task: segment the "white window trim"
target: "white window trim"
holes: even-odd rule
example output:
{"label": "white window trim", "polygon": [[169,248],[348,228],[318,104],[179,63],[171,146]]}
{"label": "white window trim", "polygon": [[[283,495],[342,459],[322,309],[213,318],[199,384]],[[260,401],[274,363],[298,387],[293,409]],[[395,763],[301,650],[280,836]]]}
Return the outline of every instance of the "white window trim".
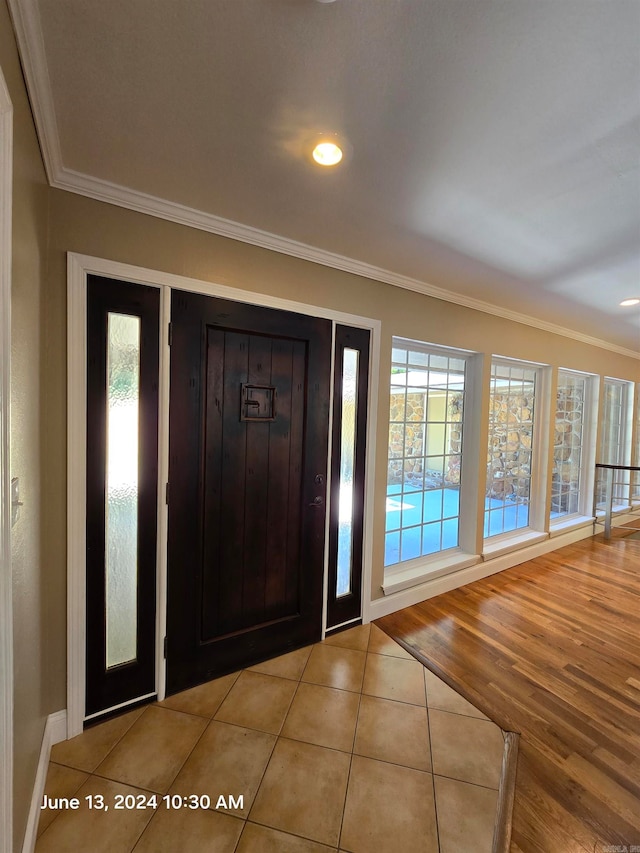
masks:
{"label": "white window trim", "polygon": [[[85,707],[85,644],[86,640],[85,599],[86,516],[85,512],[86,466],[86,283],[89,273],[161,288],[161,329],[166,330],[170,317],[170,292],[172,288],[325,318],[337,323],[369,329],[371,333],[369,392],[367,427],[362,595],[362,622],[370,622],[376,434],[376,421],[379,375],[381,321],[334,310],[136,266],[74,253],[67,253],[68,299],[67,376],[68,380],[67,541],[67,738],[82,733]],[[162,648],[166,625],[166,539],[168,518],[163,489],[168,477],[169,351],[167,336],[162,334],[160,351],[160,387],[158,509],[157,619],[156,632],[156,687],[159,700],[164,696],[165,663]],[[325,609],[328,552],[325,547]]]}
{"label": "white window trim", "polygon": [[531,526],[495,535],[484,540],[484,545],[482,555],[483,560],[487,560],[507,554],[533,544],[541,542],[549,538],[549,532],[535,530]]}
{"label": "white window trim", "polygon": [[578,512],[549,520],[549,531],[551,536],[570,530],[579,528],[593,522],[595,518],[592,513],[595,476],[595,468],[598,413],[599,377],[593,374],[562,368],[558,368],[558,375],[562,373],[585,378],[585,392],[583,422],[579,503],[579,508]]}
{"label": "white window trim", "polygon": [[461,548],[454,548],[431,555],[433,559],[428,559],[423,557],[386,567],[382,587],[385,596],[407,589],[427,580],[434,579],[475,565],[481,561],[481,555],[466,554]]}
{"label": "white window trim", "polygon": [[552,538],[564,533],[582,528],[593,524],[596,520],[595,516],[589,515],[584,515],[576,513],[569,516],[565,516],[557,520],[550,524],[549,534]]}
{"label": "white window trim", "polygon": [[10,449],[10,373],[11,325],[12,219],[13,135],[13,107],[1,68],[0,70],[0,851],[7,853],[13,849],[13,641],[12,614],[11,535]]}

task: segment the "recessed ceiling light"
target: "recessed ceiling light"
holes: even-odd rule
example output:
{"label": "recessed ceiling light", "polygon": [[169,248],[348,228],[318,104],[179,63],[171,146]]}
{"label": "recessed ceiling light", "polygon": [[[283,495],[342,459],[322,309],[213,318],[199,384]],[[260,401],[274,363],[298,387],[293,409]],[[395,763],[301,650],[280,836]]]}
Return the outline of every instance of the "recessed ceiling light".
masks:
{"label": "recessed ceiling light", "polygon": [[636,297],[634,298],[627,298],[620,302],[620,306],[624,307],[628,307],[633,306],[640,304],[640,298]]}
{"label": "recessed ceiling light", "polygon": [[343,158],[343,151],[338,145],[333,142],[327,141],[322,141],[315,146],[312,152],[312,156],[315,162],[322,166],[333,166],[338,164]]}

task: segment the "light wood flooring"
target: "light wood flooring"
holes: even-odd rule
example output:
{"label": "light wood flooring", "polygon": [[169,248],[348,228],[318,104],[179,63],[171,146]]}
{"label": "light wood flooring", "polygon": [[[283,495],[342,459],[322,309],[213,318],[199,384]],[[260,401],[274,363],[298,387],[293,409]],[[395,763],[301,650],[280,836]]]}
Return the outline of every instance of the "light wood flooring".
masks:
{"label": "light wood flooring", "polygon": [[619,529],[608,543],[601,534],[377,620],[377,625],[408,648],[435,673],[504,729],[520,733],[511,851],[515,853],[604,853],[609,850],[640,850],[640,541],[627,539]]}

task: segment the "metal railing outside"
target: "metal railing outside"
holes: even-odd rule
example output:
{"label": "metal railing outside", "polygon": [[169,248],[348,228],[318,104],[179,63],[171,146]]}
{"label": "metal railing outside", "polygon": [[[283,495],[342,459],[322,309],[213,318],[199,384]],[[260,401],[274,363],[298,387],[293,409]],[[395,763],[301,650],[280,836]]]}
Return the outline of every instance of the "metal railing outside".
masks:
{"label": "metal railing outside", "polygon": [[611,539],[612,518],[614,514],[632,511],[636,508],[640,508],[640,466],[620,465],[613,465],[598,463],[595,465],[596,473],[594,487],[593,514],[596,524],[604,524],[604,535],[606,539]]}

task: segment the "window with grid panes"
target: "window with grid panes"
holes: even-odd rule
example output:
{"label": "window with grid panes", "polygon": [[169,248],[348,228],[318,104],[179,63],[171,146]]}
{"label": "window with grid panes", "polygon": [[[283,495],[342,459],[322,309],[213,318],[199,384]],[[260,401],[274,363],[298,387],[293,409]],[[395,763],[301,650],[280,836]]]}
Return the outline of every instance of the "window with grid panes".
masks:
{"label": "window with grid panes", "polygon": [[[636,384],[636,414],[635,433],[634,452],[632,458],[632,464],[640,468],[640,384]],[[635,503],[640,501],[640,472],[632,472],[632,497]]]}
{"label": "window with grid panes", "polygon": [[[599,462],[608,465],[629,465],[629,449],[628,430],[629,408],[632,403],[633,386],[629,382],[612,378],[605,378],[599,453]],[[629,501],[630,479],[630,471],[615,471],[613,477],[613,494],[614,502],[623,505]],[[604,476],[600,473],[596,498],[598,505],[605,500]]]}
{"label": "window with grid panes", "polygon": [[392,355],[385,549],[385,567],[458,547],[459,497],[462,468],[462,437],[465,382],[465,359],[459,354],[424,344],[394,339]]}
{"label": "window with grid panes", "polygon": [[560,369],[558,375],[556,402],[553,459],[551,501],[551,519],[577,514],[580,510],[581,500],[581,485],[583,464],[584,424],[586,415],[587,377]]}
{"label": "window with grid panes", "polygon": [[628,383],[620,380],[606,378],[604,382],[604,391],[600,448],[600,463],[614,465],[622,465],[627,464],[627,460],[625,435],[629,394]]}
{"label": "window with grid panes", "polygon": [[[599,456],[598,461],[606,465],[629,465],[631,454],[631,408],[633,404],[633,384],[624,380],[605,377],[604,384],[604,396],[602,404]],[[613,498],[614,506],[626,506],[632,497],[631,485],[634,481],[631,471],[618,470],[613,472]],[[605,475],[601,469],[598,478],[596,492],[596,503],[601,508],[606,496]]]}
{"label": "window with grid panes", "polygon": [[484,538],[528,527],[529,523],[529,511],[531,495],[532,464],[537,370],[521,363],[502,360],[494,360],[491,367],[489,423],[484,528]]}

